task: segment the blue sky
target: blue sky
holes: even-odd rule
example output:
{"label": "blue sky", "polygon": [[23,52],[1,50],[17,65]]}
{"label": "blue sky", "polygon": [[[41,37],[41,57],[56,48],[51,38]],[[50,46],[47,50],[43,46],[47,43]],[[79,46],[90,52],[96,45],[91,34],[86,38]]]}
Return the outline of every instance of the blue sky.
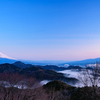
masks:
{"label": "blue sky", "polygon": [[79,60],[83,59],[100,57],[100,0],[0,0],[0,52],[17,59],[34,60],[64,60],[68,61]]}

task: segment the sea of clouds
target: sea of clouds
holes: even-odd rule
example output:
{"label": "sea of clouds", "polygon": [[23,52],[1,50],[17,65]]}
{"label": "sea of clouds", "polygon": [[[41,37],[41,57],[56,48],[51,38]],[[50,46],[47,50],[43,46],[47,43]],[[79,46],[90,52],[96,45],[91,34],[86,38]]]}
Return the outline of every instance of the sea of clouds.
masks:
{"label": "sea of clouds", "polygon": [[79,80],[80,81],[75,84],[69,84],[76,87],[92,86],[93,84],[99,86],[100,86],[100,84],[99,80],[100,80],[98,76],[98,78],[94,80],[94,77],[92,75],[92,71],[90,70],[88,70],[88,72],[85,70],[80,71],[74,70],[65,70],[61,71],[58,71],[59,73],[63,73],[65,77],[75,78]]}

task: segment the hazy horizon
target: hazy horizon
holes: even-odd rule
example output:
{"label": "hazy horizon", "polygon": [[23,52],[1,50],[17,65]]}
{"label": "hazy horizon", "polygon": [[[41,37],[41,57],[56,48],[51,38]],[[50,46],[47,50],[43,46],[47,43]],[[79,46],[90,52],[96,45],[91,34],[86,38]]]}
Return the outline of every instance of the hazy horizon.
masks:
{"label": "hazy horizon", "polygon": [[99,14],[100,8],[100,1],[98,0],[67,0],[8,0],[2,0],[4,1],[0,1],[0,32],[0,52],[12,58],[27,60],[43,61],[44,60],[55,60],[74,61],[100,57],[100,12]]}

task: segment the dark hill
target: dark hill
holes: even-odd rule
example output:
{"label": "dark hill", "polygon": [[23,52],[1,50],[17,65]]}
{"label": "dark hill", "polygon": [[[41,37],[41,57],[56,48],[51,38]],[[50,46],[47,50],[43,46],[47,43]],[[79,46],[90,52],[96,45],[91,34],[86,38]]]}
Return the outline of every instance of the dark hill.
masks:
{"label": "dark hill", "polygon": [[8,73],[14,73],[19,72],[20,68],[14,65],[6,63],[7,64],[1,64],[0,67],[0,73],[5,73],[3,72]]}
{"label": "dark hill", "polygon": [[1,64],[0,67],[0,73],[18,73],[24,75],[24,76],[33,77],[36,79],[41,81],[42,80],[60,80],[68,82],[66,83],[71,83],[75,84],[78,80],[74,78],[68,78],[64,76],[63,75],[62,73],[58,73],[52,70],[46,70],[36,66],[32,66],[27,68],[24,68],[22,69],[12,64]]}
{"label": "dark hill", "polygon": [[[45,100],[70,100],[72,99],[70,99],[73,94],[75,93],[76,89],[76,88],[65,83],[61,81],[53,81],[51,82],[50,82],[43,86],[43,90],[44,88],[45,90],[48,95],[48,99]],[[53,99],[53,98],[54,98],[55,99]]]}
{"label": "dark hill", "polygon": [[[100,100],[100,93],[99,89],[100,91],[99,87],[94,87],[96,88],[92,87],[88,87],[88,86],[80,88],[74,87],[67,84],[61,81],[52,81],[50,82],[43,86],[43,87],[48,95],[49,100],[53,100],[53,99],[50,98],[56,98],[54,100]],[[47,98],[46,100],[48,100]]]}
{"label": "dark hill", "polygon": [[78,66],[74,66],[70,65],[72,66],[67,67],[67,69],[84,69],[82,67]]}
{"label": "dark hill", "polygon": [[64,90],[73,86],[68,85],[65,83],[61,81],[52,81],[43,86],[43,88],[52,90],[52,89],[56,91],[59,91]]}
{"label": "dark hill", "polygon": [[38,67],[48,70],[53,70],[57,71],[66,70],[68,68],[63,67],[59,67],[55,65],[46,65],[44,66],[40,65],[36,65],[26,64],[20,61],[18,61],[12,64],[15,65],[18,67],[23,68],[27,68],[33,66],[34,67]]}
{"label": "dark hill", "polygon": [[53,70],[57,71],[66,70],[68,68],[63,67],[59,67],[55,65],[46,65],[44,66],[39,66],[42,68],[48,70]]}
{"label": "dark hill", "polygon": [[65,81],[69,83],[76,83],[78,80],[74,78],[70,78],[64,77],[62,73],[58,73],[52,70],[47,70],[34,66],[33,67],[25,68],[19,72],[21,73],[19,74],[23,74],[28,76],[29,77],[33,77],[39,80],[61,80]]}
{"label": "dark hill", "polygon": [[26,64],[20,61],[18,61],[12,64],[14,65],[21,68],[26,68],[32,66],[31,64]]}

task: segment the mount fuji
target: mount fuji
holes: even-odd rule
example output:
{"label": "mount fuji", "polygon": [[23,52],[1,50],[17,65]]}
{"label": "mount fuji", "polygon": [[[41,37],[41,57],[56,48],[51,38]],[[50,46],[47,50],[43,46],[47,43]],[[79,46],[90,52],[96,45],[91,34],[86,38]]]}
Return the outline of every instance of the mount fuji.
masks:
{"label": "mount fuji", "polygon": [[0,64],[5,63],[14,63],[16,60],[15,59],[4,54],[0,52]]}

